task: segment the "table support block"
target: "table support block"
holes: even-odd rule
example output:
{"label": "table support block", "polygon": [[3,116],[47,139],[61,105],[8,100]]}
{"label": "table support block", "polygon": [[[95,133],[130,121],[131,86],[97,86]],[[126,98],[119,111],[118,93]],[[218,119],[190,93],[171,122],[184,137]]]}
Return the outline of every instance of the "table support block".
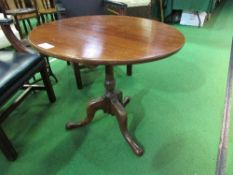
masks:
{"label": "table support block", "polygon": [[85,119],[80,122],[76,123],[72,123],[72,122],[66,124],[66,129],[68,130],[78,128],[86,125],[90,123],[93,119],[96,111],[102,109],[104,112],[112,115],[115,116],[118,122],[120,130],[125,139],[133,151],[136,155],[141,156],[144,152],[142,148],[136,143],[129,133],[127,127],[127,113],[124,108],[129,102],[131,98],[127,97],[126,96],[123,100],[123,95],[121,91],[116,91],[115,88],[115,82],[114,77],[113,66],[109,65],[106,65],[105,72],[106,77],[105,80],[105,86],[106,92],[104,96],[94,100],[90,101],[87,106],[87,115]]}

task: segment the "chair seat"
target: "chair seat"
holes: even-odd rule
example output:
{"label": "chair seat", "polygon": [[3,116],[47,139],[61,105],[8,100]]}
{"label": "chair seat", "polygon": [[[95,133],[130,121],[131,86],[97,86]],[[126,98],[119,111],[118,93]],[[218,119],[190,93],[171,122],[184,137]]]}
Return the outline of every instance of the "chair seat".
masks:
{"label": "chair seat", "polygon": [[58,11],[54,8],[51,8],[47,9],[40,9],[39,12],[41,14],[46,14],[55,13]]}
{"label": "chair seat", "polygon": [[27,72],[34,66],[40,62],[42,58],[37,54],[19,53],[12,51],[0,51],[0,94],[2,94],[18,80]]}
{"label": "chair seat", "polygon": [[18,19],[21,20],[33,18],[36,18],[37,17],[36,13],[32,13],[30,14],[18,15]]}

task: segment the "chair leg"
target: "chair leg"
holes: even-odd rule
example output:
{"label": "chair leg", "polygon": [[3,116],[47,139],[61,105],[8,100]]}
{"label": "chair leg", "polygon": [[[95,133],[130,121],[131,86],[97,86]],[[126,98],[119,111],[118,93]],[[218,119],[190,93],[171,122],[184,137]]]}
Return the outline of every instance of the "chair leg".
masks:
{"label": "chair leg", "polygon": [[38,14],[36,15],[37,23],[36,25],[39,26],[41,23],[40,15]]}
{"label": "chair leg", "polygon": [[28,19],[26,20],[30,28],[31,31],[33,29],[30,19]]}
{"label": "chair leg", "polygon": [[164,22],[164,13],[163,4],[163,0],[159,0],[160,6],[160,14],[161,22]]}
{"label": "chair leg", "polygon": [[130,76],[132,75],[132,66],[133,65],[129,64],[127,66],[127,75]]}
{"label": "chair leg", "polygon": [[58,20],[58,14],[56,13],[54,13],[54,16],[55,20]]}
{"label": "chair leg", "polygon": [[26,35],[28,34],[28,31],[25,20],[22,20],[23,26],[24,26],[24,30]]}
{"label": "chair leg", "polygon": [[49,97],[49,100],[51,103],[56,101],[56,97],[51,83],[49,77],[49,75],[47,71],[46,64],[44,64],[44,65],[40,72],[41,74],[42,79],[46,89],[48,97]]}
{"label": "chair leg", "polygon": [[43,25],[45,22],[45,18],[43,14],[41,14],[41,19]]}
{"label": "chair leg", "polygon": [[58,80],[54,73],[53,72],[51,68],[50,61],[49,63],[49,58],[46,56],[45,56],[47,67],[49,75],[50,76],[52,76],[57,84]]}
{"label": "chair leg", "polygon": [[74,72],[76,80],[76,84],[78,89],[82,89],[83,87],[81,76],[80,68],[79,63],[73,63]]}
{"label": "chair leg", "polygon": [[54,19],[53,14],[49,14],[48,16],[50,17],[46,19],[50,21],[54,21]]}
{"label": "chair leg", "polygon": [[45,14],[46,21],[44,22],[46,22],[50,21],[49,16],[49,14]]}
{"label": "chair leg", "polygon": [[0,148],[1,150],[8,160],[12,161],[16,160],[17,157],[17,153],[10,141],[3,130],[2,129],[0,126]]}

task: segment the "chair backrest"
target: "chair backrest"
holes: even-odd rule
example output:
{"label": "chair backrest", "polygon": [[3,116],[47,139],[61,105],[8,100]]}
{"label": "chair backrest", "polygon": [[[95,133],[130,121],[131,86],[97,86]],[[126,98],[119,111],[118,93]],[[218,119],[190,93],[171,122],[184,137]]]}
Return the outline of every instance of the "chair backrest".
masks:
{"label": "chair backrest", "polygon": [[[17,51],[22,52],[33,53],[33,51],[31,49],[27,48],[25,44],[20,40],[17,37],[12,30],[10,26],[11,23],[9,22],[8,24],[4,25],[1,26],[2,30],[3,31],[5,35],[8,40]],[[4,0],[0,0],[0,11],[2,11],[4,13],[6,9],[5,9],[6,7],[4,3]],[[4,15],[4,16],[8,17],[5,15]]]}
{"label": "chair backrest", "polygon": [[63,5],[66,10],[66,16],[70,17],[77,16],[97,15],[102,15],[105,13],[104,8],[104,1],[102,0],[61,0],[62,5]]}
{"label": "chair backrest", "polygon": [[42,10],[47,9],[55,8],[55,1],[53,0],[36,0],[38,10]]}
{"label": "chair backrest", "polygon": [[3,3],[5,7],[5,9],[11,9],[26,8],[34,8],[35,6],[35,1],[33,0],[2,0]]}

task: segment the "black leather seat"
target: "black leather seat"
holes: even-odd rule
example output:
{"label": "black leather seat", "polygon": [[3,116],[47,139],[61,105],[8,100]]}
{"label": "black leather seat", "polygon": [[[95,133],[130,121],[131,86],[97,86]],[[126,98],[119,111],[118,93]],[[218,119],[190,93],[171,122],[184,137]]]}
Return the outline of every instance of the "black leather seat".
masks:
{"label": "black leather seat", "polygon": [[[2,124],[6,118],[10,115],[13,110],[20,105],[20,104],[29,93],[33,90],[46,90],[50,102],[55,102],[56,98],[51,84],[47,70],[45,59],[39,54],[34,52],[29,49],[15,36],[10,27],[13,21],[10,19],[4,18],[6,19],[0,19],[0,25],[4,33],[16,51],[1,51],[0,54],[0,149],[8,160],[15,160],[17,157],[17,153],[15,149],[2,128]],[[45,86],[33,84],[26,84],[36,73],[40,73]],[[15,101],[9,100],[17,93],[19,89],[24,89],[21,94],[17,97]],[[0,10],[2,7],[2,1],[0,0]]]}
{"label": "black leather seat", "polygon": [[19,53],[12,51],[0,51],[0,94],[2,94],[17,81],[24,75],[35,65],[41,62],[41,58],[40,55],[36,54],[20,53]]}
{"label": "black leather seat", "polygon": [[[18,105],[22,102],[24,98],[31,90],[36,89],[42,89],[47,90],[47,92],[50,102],[54,102],[56,99],[55,95],[48,77],[45,60],[41,56],[37,54],[26,53],[11,51],[0,51],[0,124],[4,123],[3,122]],[[26,82],[37,72],[40,72],[45,85],[45,87],[37,87],[34,83],[32,87],[28,86],[25,91],[23,91],[22,95],[17,98],[18,99],[6,108],[8,109],[1,109],[1,107],[7,103],[16,92],[23,87]],[[8,160],[15,160],[17,157],[17,153],[7,136],[0,125],[0,148]]]}

